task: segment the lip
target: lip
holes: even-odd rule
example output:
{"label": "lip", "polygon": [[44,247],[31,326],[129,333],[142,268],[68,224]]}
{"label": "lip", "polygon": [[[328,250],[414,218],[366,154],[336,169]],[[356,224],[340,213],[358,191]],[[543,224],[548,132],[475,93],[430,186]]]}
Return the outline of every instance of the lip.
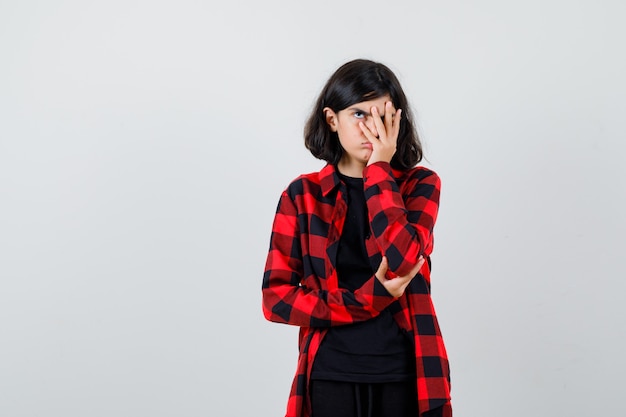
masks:
{"label": "lip", "polygon": [[366,142],[362,144],[363,147],[369,149],[373,149],[373,145],[369,142]]}

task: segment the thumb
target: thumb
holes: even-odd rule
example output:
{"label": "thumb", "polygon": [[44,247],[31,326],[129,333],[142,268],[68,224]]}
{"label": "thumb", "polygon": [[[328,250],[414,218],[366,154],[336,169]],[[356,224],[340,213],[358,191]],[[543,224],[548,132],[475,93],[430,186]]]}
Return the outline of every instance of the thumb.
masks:
{"label": "thumb", "polygon": [[387,272],[388,268],[388,261],[386,257],[387,256],[383,256],[380,264],[377,271],[376,275],[383,276]]}

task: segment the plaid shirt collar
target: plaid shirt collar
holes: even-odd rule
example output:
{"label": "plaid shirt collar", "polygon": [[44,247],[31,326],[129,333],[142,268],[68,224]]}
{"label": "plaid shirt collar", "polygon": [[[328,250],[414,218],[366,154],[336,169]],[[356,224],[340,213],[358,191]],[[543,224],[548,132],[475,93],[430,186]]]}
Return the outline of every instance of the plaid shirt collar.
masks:
{"label": "plaid shirt collar", "polygon": [[339,186],[341,182],[339,177],[337,173],[338,172],[336,166],[331,164],[327,164],[319,173],[319,177],[320,185],[322,192],[322,196],[326,197],[337,187]]}
{"label": "plaid shirt collar", "polygon": [[[338,170],[336,166],[332,164],[327,164],[319,173],[319,178],[322,194],[325,198],[336,188],[342,183],[338,175]],[[396,180],[400,179],[401,180],[406,176],[405,172],[391,168],[393,176]]]}

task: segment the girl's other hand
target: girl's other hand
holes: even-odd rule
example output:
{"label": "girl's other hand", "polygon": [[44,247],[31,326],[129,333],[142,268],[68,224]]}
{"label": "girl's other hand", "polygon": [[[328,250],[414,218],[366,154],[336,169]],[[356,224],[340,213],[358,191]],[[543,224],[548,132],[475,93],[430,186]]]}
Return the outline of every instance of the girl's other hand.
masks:
{"label": "girl's other hand", "polygon": [[414,277],[418,274],[425,261],[425,257],[420,257],[417,263],[407,275],[398,277],[391,279],[386,279],[385,274],[388,268],[388,263],[387,258],[383,256],[378,269],[375,274],[377,278],[389,293],[391,295],[396,298],[401,297],[406,288]]}
{"label": "girl's other hand", "polygon": [[375,106],[371,108],[371,112],[376,130],[379,136],[374,135],[370,129],[361,121],[359,125],[362,131],[370,143],[372,143],[373,150],[367,164],[368,165],[379,161],[390,162],[396,151],[397,142],[400,126],[402,109],[395,109],[391,101],[386,101],[383,117],[379,114],[378,110]]}

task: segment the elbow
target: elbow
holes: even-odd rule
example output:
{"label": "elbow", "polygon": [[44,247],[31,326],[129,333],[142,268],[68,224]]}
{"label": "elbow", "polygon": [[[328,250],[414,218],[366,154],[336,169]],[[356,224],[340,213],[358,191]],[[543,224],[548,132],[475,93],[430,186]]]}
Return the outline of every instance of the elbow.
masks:
{"label": "elbow", "polygon": [[264,304],[262,307],[262,309],[264,317],[267,321],[274,322],[278,321],[275,318],[273,313],[271,309],[266,307]]}
{"label": "elbow", "polygon": [[281,310],[281,306],[286,304],[279,299],[277,297],[272,291],[263,289],[262,306],[262,311],[264,316],[266,320],[273,322],[284,323],[285,319],[282,317]]}
{"label": "elbow", "polygon": [[262,293],[262,311],[265,319],[269,321],[273,321],[272,318],[273,314],[272,313],[272,309],[267,296],[265,288]]}

